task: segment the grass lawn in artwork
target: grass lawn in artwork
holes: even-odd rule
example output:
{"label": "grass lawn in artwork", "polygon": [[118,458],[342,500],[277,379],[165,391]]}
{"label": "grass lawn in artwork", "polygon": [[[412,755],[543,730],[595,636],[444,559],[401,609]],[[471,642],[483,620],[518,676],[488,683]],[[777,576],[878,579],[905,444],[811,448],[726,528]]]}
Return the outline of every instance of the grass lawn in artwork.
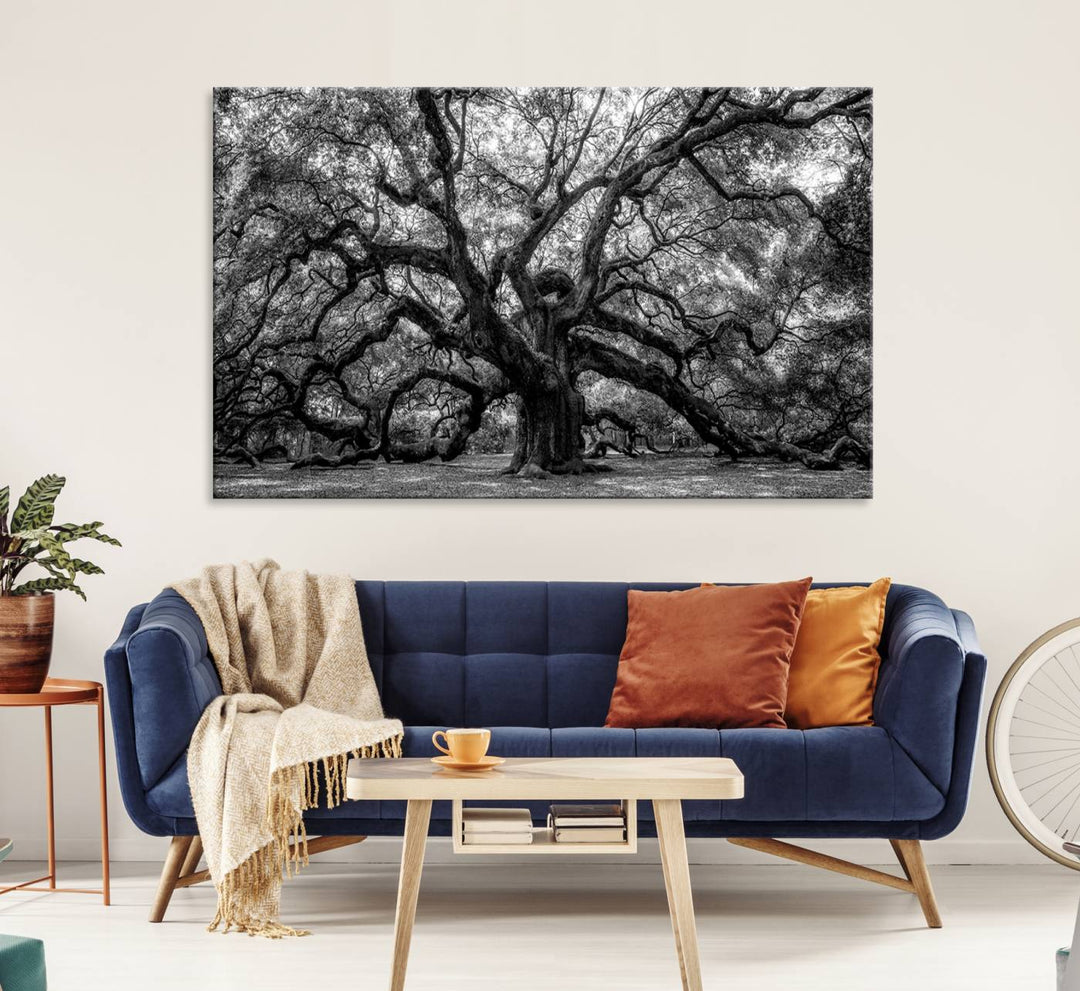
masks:
{"label": "grass lawn in artwork", "polygon": [[753,498],[782,496],[792,498],[869,498],[872,493],[872,474],[866,470],[818,471],[772,459],[748,459],[732,463],[726,459],[691,455],[643,455],[634,459],[614,454],[604,461],[612,470],[600,474],[556,476],[545,480],[499,473],[510,464],[510,454],[463,455],[451,462],[434,461],[415,464],[368,462],[344,468],[292,468],[287,464],[250,466],[225,464],[216,467],[214,495],[220,498],[511,498]]}

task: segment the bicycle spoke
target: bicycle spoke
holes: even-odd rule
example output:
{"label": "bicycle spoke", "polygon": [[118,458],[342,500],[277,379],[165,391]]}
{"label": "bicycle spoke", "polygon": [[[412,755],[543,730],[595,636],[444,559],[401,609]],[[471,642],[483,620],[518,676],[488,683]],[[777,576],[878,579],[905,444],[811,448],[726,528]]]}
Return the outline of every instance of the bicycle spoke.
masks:
{"label": "bicycle spoke", "polygon": [[1080,686],[1065,667],[1060,654],[1057,654],[1054,659],[1057,663],[1060,669],[1068,678],[1079,694],[1080,692]]}
{"label": "bicycle spoke", "polygon": [[[1059,821],[1058,826],[1055,830],[1055,833],[1057,833],[1076,807],[1078,802],[1080,802],[1080,789],[1078,789],[1076,796],[1069,808],[1060,821]],[[1066,828],[1063,838],[1067,835],[1068,831]]]}
{"label": "bicycle spoke", "polygon": [[1065,748],[1051,748],[1035,750],[1019,751],[1010,750],[1010,756],[1018,756],[1030,754],[1039,754],[1055,752],[1080,752],[1080,748],[1070,747]]}
{"label": "bicycle spoke", "polygon": [[1042,721],[1034,720],[1019,716],[1014,715],[1013,722],[1021,722],[1029,724],[1037,728],[1066,733],[1076,739],[1080,739],[1080,733],[1073,733],[1070,729],[1049,724]]}
{"label": "bicycle spoke", "polygon": [[1080,717],[1080,711],[1073,711],[1053,696],[1046,692],[1033,682],[1029,682],[1028,687],[1038,692],[1071,716],[1075,716]]}
{"label": "bicycle spoke", "polygon": [[[1050,816],[1065,800],[1076,792],[1080,790],[1080,781],[1074,787],[1074,788],[1056,802],[1047,812],[1042,818],[1044,824]],[[1074,771],[1074,774],[1080,774],[1080,767]],[[1051,792],[1055,789],[1051,788]],[[1042,800],[1038,798],[1036,801]],[[1058,788],[1058,785],[1053,786]]]}
{"label": "bicycle spoke", "polygon": [[[1021,696],[1017,701],[1017,707],[1023,705],[1041,713],[1054,720],[1065,725],[1061,728],[1074,729],[1080,729],[1080,719],[1068,720],[1064,717],[1051,712],[1043,707],[1036,705],[1025,696]],[[1014,715],[1014,719],[1027,718]]]}
{"label": "bicycle spoke", "polygon": [[1020,786],[1021,793],[1030,788],[1063,774],[1067,774],[1074,769],[1074,764],[1053,772],[1043,777],[1036,780]]}
{"label": "bicycle spoke", "polygon": [[[1014,774],[1023,773],[1041,767],[1067,759],[1066,757],[1056,757],[1021,768],[1013,766]],[[1078,753],[1079,751],[1068,751],[1071,753]]]}

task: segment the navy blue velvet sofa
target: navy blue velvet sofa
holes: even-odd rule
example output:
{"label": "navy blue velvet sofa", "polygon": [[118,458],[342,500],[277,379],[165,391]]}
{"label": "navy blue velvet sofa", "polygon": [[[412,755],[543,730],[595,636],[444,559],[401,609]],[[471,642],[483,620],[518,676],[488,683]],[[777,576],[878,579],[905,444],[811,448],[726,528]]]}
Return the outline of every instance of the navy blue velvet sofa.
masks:
{"label": "navy blue velvet sofa", "polygon": [[[733,758],[746,777],[743,800],[684,803],[686,831],[690,837],[871,837],[914,842],[942,837],[957,826],[966,807],[986,664],[970,618],[921,588],[894,584],[889,592],[873,726],[808,730],[672,728],[631,730],[603,728],[626,626],[628,588],[667,590],[694,587],[684,584],[361,581],[356,587],[369,657],[387,714],[404,720],[406,757],[434,755],[430,734],[437,728],[458,725],[492,726],[491,753],[507,756],[718,756]],[[202,628],[191,609],[175,592],[167,591],[131,610],[105,661],[120,783],[128,814],[145,833],[187,837],[198,833],[186,776],[187,745],[203,709],[221,691]],[[310,835],[400,835],[404,820],[404,802],[346,802],[335,810],[313,809],[305,817]],[[435,804],[430,832],[445,835],[449,828],[450,808]],[[652,806],[641,803],[640,832],[652,835]]]}

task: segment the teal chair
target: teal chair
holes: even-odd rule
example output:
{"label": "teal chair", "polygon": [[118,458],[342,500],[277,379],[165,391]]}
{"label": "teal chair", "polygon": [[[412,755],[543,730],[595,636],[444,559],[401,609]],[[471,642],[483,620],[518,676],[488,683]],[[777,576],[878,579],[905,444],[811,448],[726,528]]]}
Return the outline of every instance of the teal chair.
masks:
{"label": "teal chair", "polygon": [[[46,991],[47,986],[44,945],[41,940],[0,934],[0,991]],[[0,862],[10,854],[13,845],[10,839],[0,837]]]}

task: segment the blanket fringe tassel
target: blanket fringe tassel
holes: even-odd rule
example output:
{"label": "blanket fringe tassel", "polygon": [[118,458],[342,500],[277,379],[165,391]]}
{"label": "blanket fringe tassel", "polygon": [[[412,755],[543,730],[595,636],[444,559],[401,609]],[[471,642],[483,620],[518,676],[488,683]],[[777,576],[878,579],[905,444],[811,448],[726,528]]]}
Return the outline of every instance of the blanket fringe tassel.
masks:
{"label": "blanket fringe tassel", "polygon": [[355,758],[397,758],[402,756],[402,736],[396,736],[373,745],[280,769],[274,772],[270,784],[268,824],[274,838],[225,876],[218,886],[218,910],[207,930],[235,931],[268,938],[309,935],[308,931],[292,928],[265,916],[281,879],[294,876],[309,863],[306,829],[302,817],[303,812],[318,805],[321,793],[320,779],[325,782],[327,808],[334,808],[345,799],[349,759]]}

